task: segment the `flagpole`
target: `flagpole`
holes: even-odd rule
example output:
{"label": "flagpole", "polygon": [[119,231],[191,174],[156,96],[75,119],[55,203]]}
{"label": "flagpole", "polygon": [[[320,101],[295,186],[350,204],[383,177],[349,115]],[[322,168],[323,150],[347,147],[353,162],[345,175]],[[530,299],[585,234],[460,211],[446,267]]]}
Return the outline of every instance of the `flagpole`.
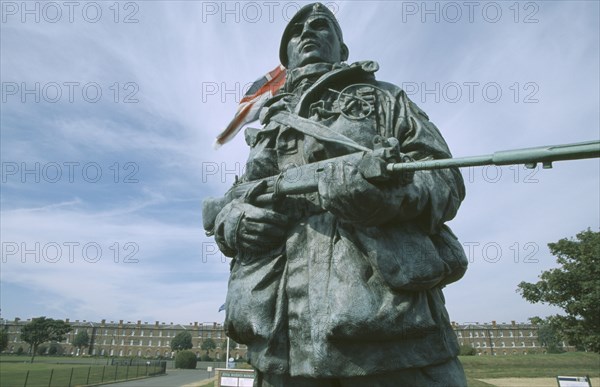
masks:
{"label": "flagpole", "polygon": [[228,369],[229,361],[229,349],[230,339],[231,338],[227,337],[227,341],[226,356],[226,363],[225,368]]}

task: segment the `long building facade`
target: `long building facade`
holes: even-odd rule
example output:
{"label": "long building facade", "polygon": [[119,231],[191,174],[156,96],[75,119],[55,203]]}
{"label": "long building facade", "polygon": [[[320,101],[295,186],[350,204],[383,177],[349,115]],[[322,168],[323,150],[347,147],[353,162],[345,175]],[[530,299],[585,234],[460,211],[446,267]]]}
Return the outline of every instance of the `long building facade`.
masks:
{"label": "long building facade", "polygon": [[[171,341],[178,333],[187,331],[192,335],[193,350],[199,358],[208,353],[201,347],[208,338],[216,344],[216,348],[208,351],[209,356],[216,361],[225,361],[226,357],[227,338],[222,324],[212,322],[208,323],[202,323],[194,322],[187,325],[159,322],[150,323],[139,321],[135,322],[120,320],[118,322],[102,320],[101,322],[95,322],[64,319],[73,328],[66,336],[65,340],[59,343],[62,354],[80,356],[80,355],[118,357],[169,358],[173,358],[175,354],[171,347]],[[5,329],[8,334],[9,341],[6,353],[29,352],[29,345],[21,340],[20,334],[22,327],[31,321],[17,318],[11,321],[1,320],[1,329]],[[239,344],[231,343],[229,356],[237,360],[246,357],[246,346]],[[73,345],[74,338],[83,330],[87,331],[90,340],[88,347],[79,349]],[[48,351],[50,343],[46,343]]]}
{"label": "long building facade", "polygon": [[[470,347],[474,349],[477,355],[506,355],[546,353],[546,348],[544,348],[538,339],[538,333],[539,327],[535,325],[527,323],[516,323],[514,320],[509,323],[497,323],[493,321],[489,323],[478,324],[480,322],[462,324],[452,323],[452,326],[457,336],[460,345]],[[575,347],[569,346],[563,341],[562,348],[566,351],[575,351]]]}
{"label": "long building facade", "polygon": [[[187,325],[159,322],[150,323],[139,321],[110,321],[92,322],[66,319],[73,329],[66,336],[66,340],[59,343],[61,353],[66,355],[87,356],[162,358],[173,358],[175,353],[171,350],[171,341],[179,332],[191,332],[193,345],[192,351],[200,358],[207,354],[201,347],[208,338],[216,344],[216,348],[208,351],[208,355],[215,361],[225,361],[227,341],[223,325],[215,322],[205,323],[194,322]],[[538,340],[538,329],[536,325],[521,323],[497,323],[493,321],[489,323],[469,323],[463,324],[451,323],[460,345],[472,347],[477,355],[507,355],[545,353],[546,349]],[[5,352],[14,353],[29,352],[29,345],[21,340],[20,334],[22,327],[31,321],[17,318],[13,320],[0,320],[0,329],[4,329],[8,334],[9,342]],[[238,360],[246,358],[246,346],[233,343],[230,346],[230,357]],[[88,347],[79,349],[73,345],[74,338],[83,330],[87,331],[90,341]],[[563,343],[564,350],[574,350],[574,348]],[[50,342],[44,347],[49,350]]]}

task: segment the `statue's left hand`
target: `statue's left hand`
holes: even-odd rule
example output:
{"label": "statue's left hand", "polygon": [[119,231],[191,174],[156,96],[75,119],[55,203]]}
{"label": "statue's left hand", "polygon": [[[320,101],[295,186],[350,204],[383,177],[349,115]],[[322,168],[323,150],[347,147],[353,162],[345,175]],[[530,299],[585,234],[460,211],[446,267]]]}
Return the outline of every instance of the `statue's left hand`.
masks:
{"label": "statue's left hand", "polygon": [[389,218],[389,213],[384,194],[380,189],[365,179],[357,168],[349,163],[340,162],[328,164],[323,172],[319,175],[318,188],[322,208],[342,219],[349,222],[368,226],[381,224]]}

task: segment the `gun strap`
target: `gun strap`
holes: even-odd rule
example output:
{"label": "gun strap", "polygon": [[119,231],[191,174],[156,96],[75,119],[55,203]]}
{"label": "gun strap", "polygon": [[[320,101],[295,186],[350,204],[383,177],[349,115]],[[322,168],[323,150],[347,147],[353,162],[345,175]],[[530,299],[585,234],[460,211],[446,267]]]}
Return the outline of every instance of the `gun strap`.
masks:
{"label": "gun strap", "polygon": [[282,125],[290,127],[299,131],[306,135],[310,136],[322,141],[331,142],[347,146],[360,151],[373,151],[371,149],[361,145],[343,134],[333,131],[328,127],[320,123],[297,115],[286,111],[281,111],[272,116],[270,121],[274,121]]}

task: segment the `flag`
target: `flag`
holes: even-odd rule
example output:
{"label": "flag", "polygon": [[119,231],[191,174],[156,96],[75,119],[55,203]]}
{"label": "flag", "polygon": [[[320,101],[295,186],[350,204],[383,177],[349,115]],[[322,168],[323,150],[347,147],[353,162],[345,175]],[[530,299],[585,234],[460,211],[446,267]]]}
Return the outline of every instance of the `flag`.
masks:
{"label": "flag", "polygon": [[284,66],[280,65],[254,82],[241,100],[236,113],[233,119],[225,129],[217,137],[214,146],[216,150],[235,136],[245,124],[254,121],[258,119],[260,110],[267,100],[273,96],[285,83],[286,70]]}
{"label": "flag", "polygon": [[220,312],[226,309],[226,304],[224,304],[219,308],[218,312]]}

